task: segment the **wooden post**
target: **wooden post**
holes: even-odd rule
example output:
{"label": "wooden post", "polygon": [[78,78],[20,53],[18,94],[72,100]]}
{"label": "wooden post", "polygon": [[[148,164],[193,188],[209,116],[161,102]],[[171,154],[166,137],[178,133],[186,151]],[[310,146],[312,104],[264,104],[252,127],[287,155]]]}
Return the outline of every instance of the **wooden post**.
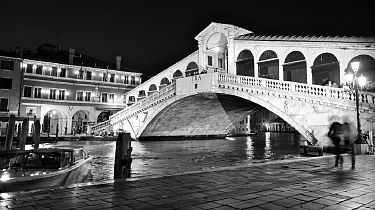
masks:
{"label": "wooden post", "polygon": [[33,135],[34,149],[38,149],[39,148],[40,138],[40,122],[41,121],[38,120],[34,121],[34,130]]}
{"label": "wooden post", "polygon": [[18,123],[17,136],[17,142],[19,145],[21,135],[22,127],[21,123]]}
{"label": "wooden post", "polygon": [[29,119],[27,118],[28,119],[24,119],[22,125],[22,129],[21,136],[19,144],[19,148],[21,151],[25,150],[26,139],[28,134],[28,129]]}
{"label": "wooden post", "polygon": [[130,177],[130,171],[132,159],[131,158],[132,147],[131,146],[131,138],[129,133],[119,133],[116,144],[115,164],[114,167],[114,179],[122,178],[126,178]]}
{"label": "wooden post", "polygon": [[56,137],[55,141],[57,142],[58,140],[58,135],[59,129],[58,130],[59,126],[59,125],[57,122],[56,129],[56,135],[55,133]]}
{"label": "wooden post", "polygon": [[10,115],[8,123],[7,132],[6,140],[5,145],[5,150],[10,150],[12,146],[14,133],[15,123],[15,115],[13,114],[11,115]]}

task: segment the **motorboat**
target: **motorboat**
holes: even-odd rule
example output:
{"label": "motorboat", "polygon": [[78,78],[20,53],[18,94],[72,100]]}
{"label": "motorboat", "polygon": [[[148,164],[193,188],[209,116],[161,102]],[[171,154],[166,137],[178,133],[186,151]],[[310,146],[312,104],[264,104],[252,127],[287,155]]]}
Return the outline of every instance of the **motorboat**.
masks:
{"label": "motorboat", "polygon": [[45,148],[26,150],[22,151],[14,149],[6,151],[0,151],[0,193],[7,192],[22,191],[59,186],[64,186],[82,182],[89,171],[91,166],[92,157],[81,148]]}

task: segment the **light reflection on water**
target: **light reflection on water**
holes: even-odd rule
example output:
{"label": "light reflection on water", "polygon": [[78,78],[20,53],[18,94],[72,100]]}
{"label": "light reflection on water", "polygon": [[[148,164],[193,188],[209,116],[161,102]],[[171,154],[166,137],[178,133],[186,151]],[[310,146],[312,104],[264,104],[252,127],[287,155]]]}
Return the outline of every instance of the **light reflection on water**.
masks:
{"label": "light reflection on water", "polygon": [[[264,133],[243,137],[234,137],[235,140],[218,139],[210,140],[143,141],[132,141],[133,152],[132,153],[132,173],[131,177],[136,178],[169,175],[193,171],[199,171],[229,166],[249,164],[256,162],[261,162],[270,161],[278,159],[299,158],[299,141],[303,138],[299,134],[279,133],[271,133],[270,137],[266,138]],[[63,141],[57,143],[57,145],[79,145],[84,147],[94,158],[92,165],[90,181],[95,182],[104,181],[113,179],[113,169],[116,146],[116,141]],[[44,147],[52,146],[56,144],[43,144]]]}

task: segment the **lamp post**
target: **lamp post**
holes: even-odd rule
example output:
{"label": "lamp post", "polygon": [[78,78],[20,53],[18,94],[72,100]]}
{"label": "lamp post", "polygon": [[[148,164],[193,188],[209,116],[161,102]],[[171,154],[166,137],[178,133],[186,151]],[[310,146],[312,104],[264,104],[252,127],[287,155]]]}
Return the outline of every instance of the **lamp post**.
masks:
{"label": "lamp post", "polygon": [[352,88],[354,88],[356,101],[356,107],[357,127],[357,140],[354,142],[357,144],[365,144],[366,142],[363,138],[361,132],[360,118],[359,103],[359,88],[365,86],[366,82],[366,78],[362,75],[358,77],[357,74],[359,69],[360,63],[361,62],[352,62],[351,65],[352,70],[354,71],[354,74],[350,73],[352,72],[347,72],[345,75],[345,80],[350,84],[354,83]]}

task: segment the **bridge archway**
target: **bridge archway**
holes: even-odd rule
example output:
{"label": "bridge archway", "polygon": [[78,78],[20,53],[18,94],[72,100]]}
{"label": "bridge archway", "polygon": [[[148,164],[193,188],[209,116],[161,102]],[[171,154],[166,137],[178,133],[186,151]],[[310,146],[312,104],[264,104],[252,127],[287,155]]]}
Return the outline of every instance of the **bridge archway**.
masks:
{"label": "bridge archway", "polygon": [[279,60],[277,55],[274,51],[270,50],[267,50],[261,54],[258,64],[259,72],[259,77],[262,78],[273,79],[278,80],[279,78]]}
{"label": "bridge archway", "polygon": [[239,53],[239,54],[236,61],[236,73],[237,75],[250,76],[254,76],[254,57],[250,50],[244,50]]}
{"label": "bridge archway", "polygon": [[367,81],[367,83],[366,88],[365,86],[366,91],[373,92],[375,92],[375,59],[372,57],[368,55],[358,55],[350,60],[346,69],[352,71],[351,64],[353,62],[360,62],[360,67],[357,73],[358,76],[362,75],[366,77]]}
{"label": "bridge archway", "polygon": [[290,52],[287,56],[283,65],[283,75],[284,81],[289,81],[303,83],[307,84],[307,66],[306,62],[305,57],[301,52],[297,51]]}
{"label": "bridge archway", "polygon": [[199,72],[198,65],[194,62],[190,62],[187,66],[185,73],[186,77],[198,74]]}
{"label": "bridge archway", "polygon": [[161,80],[159,89],[160,89],[170,84],[170,82],[168,78],[165,77]]}
{"label": "bridge archway", "polygon": [[183,75],[181,71],[180,70],[176,70],[173,75],[173,79],[177,79],[183,77]]}
{"label": "bridge archway", "polygon": [[328,80],[330,80],[336,83],[336,84],[340,84],[340,69],[338,60],[333,54],[329,53],[322,53],[314,60],[312,68],[312,84],[319,85],[323,84]]}
{"label": "bridge archway", "polygon": [[284,110],[290,104],[284,104],[282,97],[278,103],[282,105],[279,107],[269,103],[268,99],[258,95],[249,94],[242,91],[234,91],[230,89],[223,89],[219,92],[215,93],[198,93],[186,95],[179,97],[170,99],[160,106],[150,115],[145,119],[143,124],[137,132],[136,137],[142,139],[171,136],[207,136],[211,135],[224,136],[228,134],[234,126],[246,116],[256,112],[262,109],[266,109],[274,113],[289,124],[304,137],[315,144],[318,140],[308,131],[306,127],[297,120],[293,118],[293,114]]}
{"label": "bridge archway", "polygon": [[149,88],[148,93],[149,95],[157,91],[158,90],[156,85],[155,84],[151,84]]}
{"label": "bridge archway", "polygon": [[222,33],[218,32],[219,33],[215,33],[210,36],[207,41],[207,47],[206,45],[207,50],[213,50],[216,52],[224,53],[226,49],[228,42],[228,40],[226,36]]}

